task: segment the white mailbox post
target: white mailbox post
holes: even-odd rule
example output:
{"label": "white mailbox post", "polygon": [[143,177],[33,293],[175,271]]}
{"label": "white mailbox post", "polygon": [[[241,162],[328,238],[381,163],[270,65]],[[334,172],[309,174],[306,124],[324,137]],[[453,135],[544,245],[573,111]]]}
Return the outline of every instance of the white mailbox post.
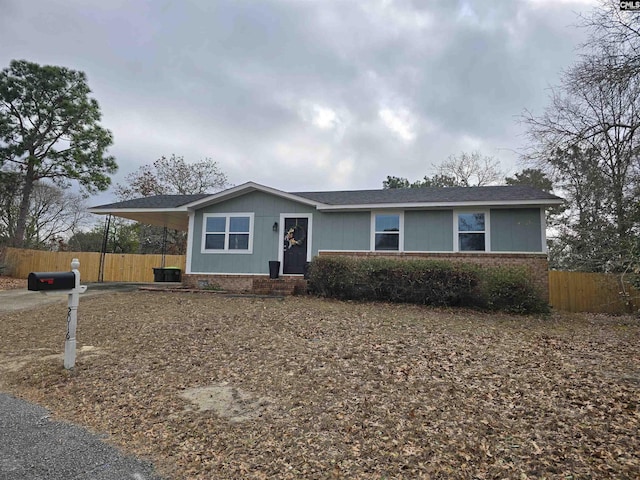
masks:
{"label": "white mailbox post", "polygon": [[79,294],[86,292],[87,286],[80,286],[80,274],[79,269],[80,263],[78,259],[74,258],[71,263],[72,272],[75,274],[75,286],[68,294],[68,306],[67,329],[65,342],[64,365],[64,369],[69,369],[74,368],[75,364],[76,350],[77,313],[79,304]]}
{"label": "white mailbox post", "polygon": [[67,369],[75,368],[76,346],[77,312],[79,304],[79,298],[80,294],[86,292],[87,287],[80,285],[80,274],[79,269],[80,263],[78,259],[74,258],[71,263],[72,272],[33,272],[29,274],[28,281],[28,290],[39,291],[46,295],[51,295],[68,294],[67,330],[65,340],[64,367]]}

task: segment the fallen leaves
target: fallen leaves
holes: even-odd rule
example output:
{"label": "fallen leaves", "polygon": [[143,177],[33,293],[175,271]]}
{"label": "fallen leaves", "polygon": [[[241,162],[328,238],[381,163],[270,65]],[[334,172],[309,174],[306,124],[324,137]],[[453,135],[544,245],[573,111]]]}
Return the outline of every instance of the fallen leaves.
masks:
{"label": "fallen leaves", "polygon": [[0,291],[4,290],[21,289],[27,289],[27,279],[19,279],[2,275],[0,275]]}
{"label": "fallen leaves", "polygon": [[[63,346],[64,308],[55,306],[0,316],[0,359],[14,358],[21,352],[31,352],[19,370],[0,372],[0,388],[20,394],[51,409],[55,415],[104,432],[125,449],[148,457],[172,479],[239,478],[590,478],[599,477],[635,478],[640,476],[640,324],[636,318],[589,315],[557,315],[543,319],[386,304],[365,304],[298,297],[277,300],[174,293],[137,292],[88,298],[80,302],[78,344],[96,346],[94,353],[80,352],[75,372],[66,372],[51,354]],[[259,414],[233,421],[217,410],[194,410],[184,394],[222,385],[230,387],[223,394],[255,412],[264,400]],[[41,322],[42,317],[60,321]]]}

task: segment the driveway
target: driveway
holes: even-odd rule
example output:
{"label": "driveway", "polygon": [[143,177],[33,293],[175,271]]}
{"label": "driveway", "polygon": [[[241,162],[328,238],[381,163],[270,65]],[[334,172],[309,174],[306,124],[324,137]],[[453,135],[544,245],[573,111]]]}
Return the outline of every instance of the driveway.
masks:
{"label": "driveway", "polygon": [[[0,291],[0,314],[6,312],[26,309],[57,302],[67,302],[67,295],[63,294],[50,295],[46,295],[40,292],[30,291],[26,289],[12,289],[10,290]],[[144,285],[149,285],[142,283],[88,283],[86,293],[82,294],[80,298],[97,295],[104,293],[117,291],[120,292],[133,291]]]}

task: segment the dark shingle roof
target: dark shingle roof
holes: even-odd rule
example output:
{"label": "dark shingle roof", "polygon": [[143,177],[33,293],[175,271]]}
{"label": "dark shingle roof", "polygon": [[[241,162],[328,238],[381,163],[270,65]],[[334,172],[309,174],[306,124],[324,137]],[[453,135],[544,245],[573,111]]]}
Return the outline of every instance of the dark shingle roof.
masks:
{"label": "dark shingle roof", "polygon": [[[548,200],[555,201],[562,199],[554,195],[529,186],[485,186],[483,187],[447,187],[441,188],[435,187],[400,189],[392,189],[310,192],[295,192],[291,194],[311,201],[333,206],[375,205],[386,204],[407,204],[411,203],[426,204],[445,204],[475,202],[494,202],[498,204],[504,202],[534,201],[543,203]],[[214,194],[196,194],[194,195],[163,195],[129,200],[93,207],[98,210],[129,209],[174,209],[206,198]]]}
{"label": "dark shingle roof", "polygon": [[300,192],[291,194],[329,205],[353,205],[376,204],[409,203],[445,203],[468,202],[491,202],[518,201],[557,200],[561,198],[529,186],[485,186],[483,187],[435,187],[400,189],[314,192]]}

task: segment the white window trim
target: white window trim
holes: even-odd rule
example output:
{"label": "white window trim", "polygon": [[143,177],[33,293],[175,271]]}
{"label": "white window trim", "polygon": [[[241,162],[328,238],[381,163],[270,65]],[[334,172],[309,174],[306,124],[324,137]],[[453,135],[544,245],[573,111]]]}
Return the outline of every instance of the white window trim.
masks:
{"label": "white window trim", "polygon": [[491,252],[490,231],[490,211],[487,209],[464,209],[462,210],[454,210],[453,221],[453,252],[483,252],[481,251],[468,251],[459,249],[459,233],[481,233],[479,232],[460,232],[458,228],[459,222],[458,216],[461,214],[469,214],[480,213],[484,214],[485,222],[485,228],[484,232],[485,238],[485,248],[484,252]]}
{"label": "white window trim", "polygon": [[[231,212],[229,213],[207,213],[203,215],[202,224],[201,251],[202,254],[253,254],[254,224],[254,212]],[[228,242],[230,233],[229,229],[230,217],[249,217],[249,232],[248,249],[244,250],[228,249]],[[207,232],[206,227],[207,219],[213,217],[222,218],[226,218],[224,235],[225,235],[224,249],[205,249]]]}
{"label": "white window trim", "polygon": [[[373,252],[377,251],[384,252],[404,252],[404,211],[396,210],[375,210],[371,212],[370,245],[370,251]],[[375,221],[376,215],[399,215],[399,246],[398,250],[375,250],[375,237],[376,233],[375,226]]]}
{"label": "white window trim", "polygon": [[546,216],[546,212],[545,208],[540,208],[540,214],[541,236],[541,253],[548,253],[547,238],[546,232],[547,228]]}

